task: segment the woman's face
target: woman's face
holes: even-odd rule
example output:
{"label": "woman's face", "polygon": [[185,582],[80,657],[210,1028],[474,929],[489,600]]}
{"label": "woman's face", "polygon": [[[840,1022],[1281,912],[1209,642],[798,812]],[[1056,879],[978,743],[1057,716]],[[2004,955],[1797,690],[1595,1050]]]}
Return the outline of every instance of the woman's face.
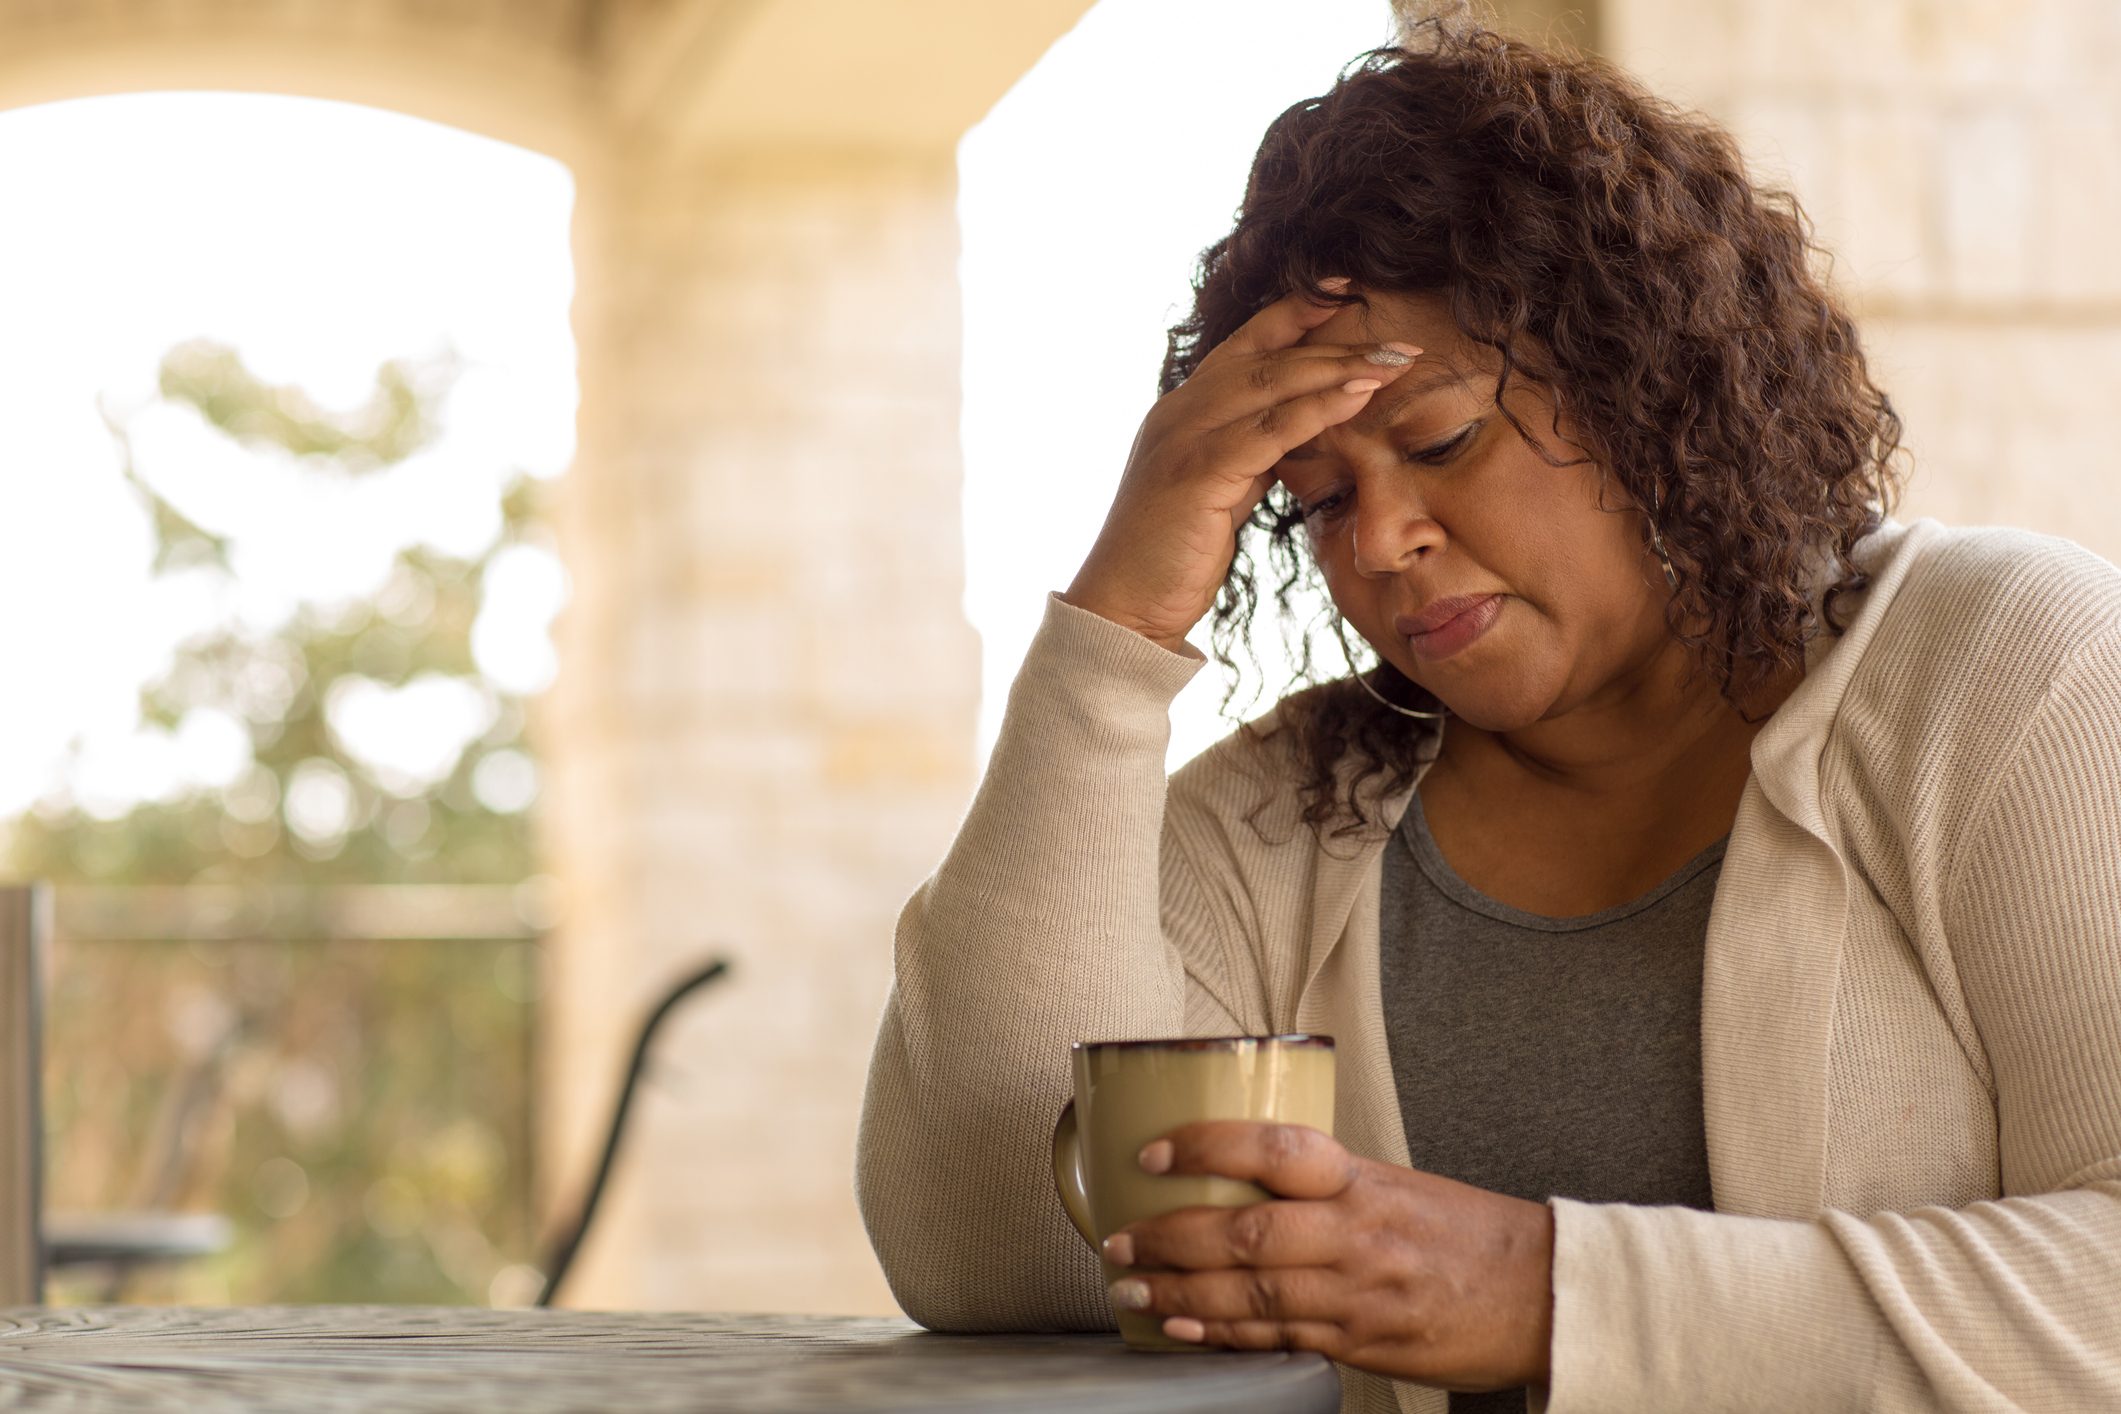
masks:
{"label": "woman's face", "polygon": [[[1642,523],[1613,485],[1600,508],[1600,470],[1571,439],[1567,420],[1555,434],[1552,400],[1514,374],[1504,401],[1554,461],[1581,461],[1574,466],[1553,466],[1522,439],[1493,402],[1496,357],[1458,334],[1440,296],[1372,293],[1369,312],[1351,305],[1305,336],[1305,345],[1404,340],[1425,350],[1410,369],[1378,391],[1358,415],[1293,450],[1275,470],[1306,513],[1306,535],[1332,598],[1349,624],[1388,661],[1474,727],[1502,733],[1620,697],[1659,655],[1677,647],[1663,619],[1669,593],[1657,560],[1645,549]],[[1454,607],[1466,611],[1438,627]]]}

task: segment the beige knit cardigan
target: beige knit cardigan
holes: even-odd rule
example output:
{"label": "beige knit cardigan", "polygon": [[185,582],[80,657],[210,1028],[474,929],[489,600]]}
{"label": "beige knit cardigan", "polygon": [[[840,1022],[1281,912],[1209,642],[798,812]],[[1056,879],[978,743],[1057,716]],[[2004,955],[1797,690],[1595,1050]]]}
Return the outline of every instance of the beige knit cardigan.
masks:
{"label": "beige knit cardigan", "polygon": [[[1889,523],[1862,546],[1874,578],[1846,635],[1817,642],[1804,680],[1758,735],[1708,924],[1701,1021],[1706,1138],[1716,1211],[1550,1199],[1556,1222],[1551,1380],[1528,1401],[1535,1414],[1678,1411],[2121,1410],[2121,571],[2066,541],[2007,530],[1960,530]],[[1112,1329],[1099,1269],[1051,1190],[1049,1130],[1070,1089],[1069,1044],[1080,1039],[1306,1031],[1338,1037],[1338,1135],[1354,1152],[1404,1167],[1410,1162],[1379,1006],[1380,834],[1326,848],[1296,822],[1292,774],[1276,747],[1236,734],[1165,780],[1169,703],[1201,664],[1054,598],[1017,679],[985,778],[947,856],[904,909],[862,1116],[855,1189],[869,1234],[898,1301],[922,1325],[952,1331]],[[1344,1410],[1444,1413],[1444,1391],[1343,1368]],[[1410,791],[1380,801],[1396,821]]]}

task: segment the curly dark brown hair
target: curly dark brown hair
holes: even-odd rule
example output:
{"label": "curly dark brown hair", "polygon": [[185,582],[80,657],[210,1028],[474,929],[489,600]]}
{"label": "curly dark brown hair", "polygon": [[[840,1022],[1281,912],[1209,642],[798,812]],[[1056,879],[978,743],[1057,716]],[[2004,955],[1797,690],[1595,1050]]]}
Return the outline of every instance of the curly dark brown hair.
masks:
{"label": "curly dark brown hair", "polygon": [[[1356,57],[1326,94],[1294,104],[1271,124],[1256,155],[1234,230],[1200,254],[1193,310],[1170,331],[1159,391],[1176,389],[1205,355],[1269,302],[1301,288],[1323,303],[1364,303],[1361,289],[1441,295],[1464,337],[1499,354],[1497,406],[1513,374],[1546,391],[1604,477],[1657,527],[1679,577],[1667,622],[1733,703],[1802,656],[1815,634],[1844,631],[1839,600],[1867,584],[1852,551],[1888,514],[1898,491],[1899,416],[1869,375],[1853,321],[1808,266],[1812,225],[1792,193],[1753,186],[1734,140],[1713,121],[1675,108],[1599,57],[1526,45],[1467,18],[1462,7],[1406,22],[1396,42]],[[1338,836],[1371,828],[1358,800],[1366,784],[1390,793],[1411,782],[1426,739],[1341,678],[1285,699],[1281,712],[1301,773],[1305,824]],[[1299,592],[1319,587],[1292,499],[1277,485],[1249,520],[1212,613],[1212,644],[1236,694],[1260,596],[1255,566],[1265,560],[1301,682],[1314,683],[1314,625],[1294,622]],[[1372,680],[1389,696],[1418,701],[1422,691],[1385,664]],[[1349,276],[1355,289],[1334,296],[1319,282]],[[1817,608],[1814,575],[1834,574]]]}

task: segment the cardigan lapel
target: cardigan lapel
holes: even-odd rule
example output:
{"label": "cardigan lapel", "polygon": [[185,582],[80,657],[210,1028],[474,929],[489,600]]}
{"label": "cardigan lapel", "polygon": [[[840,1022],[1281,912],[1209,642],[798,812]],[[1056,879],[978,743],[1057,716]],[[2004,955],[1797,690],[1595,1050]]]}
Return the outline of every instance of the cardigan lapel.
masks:
{"label": "cardigan lapel", "polygon": [[1717,886],[1706,936],[1701,1013],[1703,1104],[1707,1153],[1716,1211],[1753,1216],[1795,1218],[1816,1217],[1824,1189],[1827,1063],[1835,988],[1846,930],[1846,873],[1839,859],[1827,845],[1774,807],[1756,779],[1745,788]]}
{"label": "cardigan lapel", "polygon": [[[1322,984],[1306,991],[1297,1017],[1300,1030],[1332,1035],[1336,1043],[1335,1134],[1350,1151],[1403,1168],[1411,1165],[1378,995],[1377,908],[1373,890],[1353,901],[1358,916],[1350,918],[1346,935],[1327,961]],[[1381,861],[1381,851],[1367,851],[1373,867]]]}
{"label": "cardigan lapel", "polygon": [[1708,1155],[1716,1210],[1751,1216],[1811,1219],[1824,1203],[1827,1089],[1834,1002],[1847,930],[1849,881],[1837,825],[1824,812],[1820,775],[1822,756],[1850,681],[1885,611],[1921,550],[1942,527],[1923,520],[1907,528],[1888,521],[1858,552],[1873,581],[1845,634],[1815,638],[1807,651],[1806,677],[1753,740],[1752,765],[1724,861],[1707,929],[1702,992],[1703,1105]]}
{"label": "cardigan lapel", "polygon": [[1403,1168],[1412,1166],[1383,1020],[1380,975],[1380,887],[1383,851],[1428,767],[1424,761],[1407,787],[1388,796],[1372,791],[1365,797],[1385,826],[1316,852],[1303,979],[1296,1012],[1297,1027],[1333,1035],[1336,1040],[1336,1135],[1352,1152]]}

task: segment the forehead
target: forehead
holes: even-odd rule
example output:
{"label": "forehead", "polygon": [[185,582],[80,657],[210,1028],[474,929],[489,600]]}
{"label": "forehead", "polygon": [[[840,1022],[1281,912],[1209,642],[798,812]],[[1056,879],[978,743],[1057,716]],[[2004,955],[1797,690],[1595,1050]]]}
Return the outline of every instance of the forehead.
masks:
{"label": "forehead", "polygon": [[1322,324],[1303,334],[1299,344],[1347,344],[1396,340],[1413,343],[1428,354],[1443,354],[1464,367],[1465,341],[1450,316],[1443,294],[1364,290],[1369,304],[1344,306]]}

